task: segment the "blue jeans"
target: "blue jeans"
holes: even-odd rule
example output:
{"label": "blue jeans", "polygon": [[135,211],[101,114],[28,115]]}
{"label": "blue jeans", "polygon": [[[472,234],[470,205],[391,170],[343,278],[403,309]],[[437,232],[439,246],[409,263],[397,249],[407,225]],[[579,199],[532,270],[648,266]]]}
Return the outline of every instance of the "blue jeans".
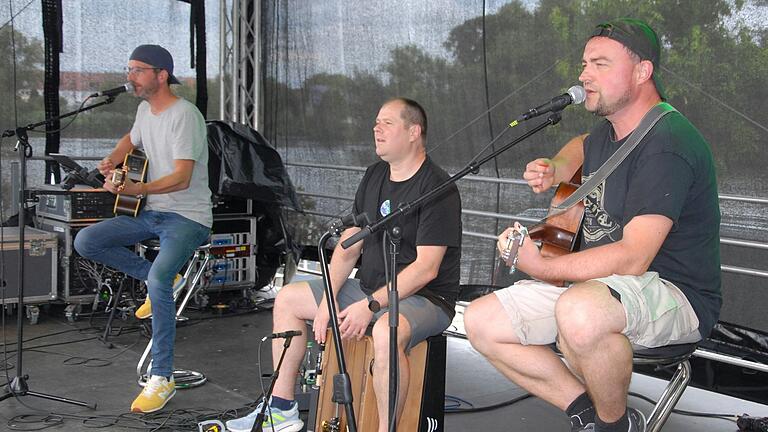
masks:
{"label": "blue jeans", "polygon": [[[149,296],[152,303],[152,375],[171,377],[173,370],[173,363],[175,332],[175,303],[173,299],[172,286],[175,276],[194,252],[209,236],[210,228],[175,213],[167,212],[143,211],[136,217],[120,216],[94,224],[78,232],[74,241],[74,247],[81,256],[99,262],[123,272],[136,279],[146,281]],[[160,240],[160,250],[153,262],[146,260],[125,247],[156,237]]]}

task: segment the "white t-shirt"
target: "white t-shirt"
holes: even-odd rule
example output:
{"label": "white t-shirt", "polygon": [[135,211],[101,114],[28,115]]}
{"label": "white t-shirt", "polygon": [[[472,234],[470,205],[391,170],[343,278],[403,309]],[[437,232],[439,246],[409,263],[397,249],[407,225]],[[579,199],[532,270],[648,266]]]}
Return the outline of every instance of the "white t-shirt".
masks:
{"label": "white t-shirt", "polygon": [[187,189],[164,194],[151,194],[147,197],[145,209],[163,212],[174,212],[210,228],[212,224],[212,213],[211,194],[208,182],[208,156],[207,137],[205,121],[197,107],[183,98],[179,98],[176,102],[157,115],[153,114],[148,101],[143,101],[138,107],[135,121],[130,133],[132,145],[143,150],[148,158],[148,182],[165,176],[173,172],[176,159],[195,160],[190,184]]}

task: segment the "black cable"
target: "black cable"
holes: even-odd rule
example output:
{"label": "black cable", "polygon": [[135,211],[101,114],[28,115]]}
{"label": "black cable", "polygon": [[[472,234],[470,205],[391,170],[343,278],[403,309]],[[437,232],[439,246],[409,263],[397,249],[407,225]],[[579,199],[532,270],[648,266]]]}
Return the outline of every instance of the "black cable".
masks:
{"label": "black cable", "polygon": [[[18,127],[18,107],[16,94],[18,96],[17,79],[17,60],[15,38],[15,31],[13,5],[13,0],[8,0],[9,6],[11,33],[11,39],[12,61],[13,89],[14,125]],[[8,371],[15,366],[8,363],[8,353],[6,343],[6,324],[4,311],[0,311],[0,315],[2,315],[1,325],[3,334],[3,361],[5,365],[4,369],[6,381],[6,390],[13,395],[16,400],[23,405],[27,406],[12,389],[12,380]],[[25,211],[23,198],[23,190],[19,194],[19,199],[22,200],[18,205],[20,212]],[[2,260],[3,270],[3,276],[5,276],[4,259],[4,248],[0,248],[0,260]],[[5,305],[5,286],[2,286],[2,304]],[[4,242],[4,232],[0,231],[1,240]],[[19,250],[20,257],[23,258],[24,250]],[[26,148],[19,148],[18,151],[26,151]],[[5,285],[5,278],[1,281]],[[2,208],[2,203],[0,203],[0,208]],[[20,309],[17,313],[22,313]],[[0,149],[1,154],[3,149]]]}
{"label": "black cable", "polygon": [[[734,414],[707,413],[705,412],[697,412],[679,409],[674,408],[671,412],[677,414],[696,417],[709,418],[718,418],[724,420],[731,421],[735,423],[738,415]],[[632,396],[645,401],[655,406],[658,402],[651,398],[641,394],[633,392],[629,392],[628,395]]]}
{"label": "black cable", "polygon": [[[32,341],[64,334],[77,331],[78,332],[82,332],[87,329],[72,328],[74,329],[71,329],[50,333],[45,334],[37,336],[22,340],[22,344]],[[14,341],[6,344],[5,342],[2,346],[12,346],[18,343]]]}
{"label": "black cable", "polygon": [[69,127],[77,118],[81,112],[80,112],[85,105],[85,103],[93,97],[92,95],[89,95],[79,106],[76,111],[77,111],[67,123],[63,126],[57,129],[41,131],[33,129],[30,129],[29,132],[42,134],[49,135],[59,133]]}
{"label": "black cable", "polygon": [[[272,430],[274,430],[274,426],[273,419],[271,411],[271,406],[270,401],[266,399],[266,391],[264,387],[263,377],[262,358],[262,352],[263,344],[268,338],[261,338],[259,344],[257,358],[259,373],[259,382],[261,390],[261,397],[262,403],[266,404],[267,408],[266,412],[269,419]],[[258,397],[256,401],[259,401]],[[258,403],[255,404],[258,406]]]}
{"label": "black cable", "polygon": [[[37,349],[55,346],[60,346],[89,341],[91,340],[98,339],[98,336],[93,336],[91,337],[62,342],[57,342],[46,344],[30,347],[23,347],[23,351],[35,350]],[[14,353],[18,351],[17,349],[7,350],[8,353]]]}
{"label": "black cable", "polygon": [[139,332],[139,336],[134,343],[127,345],[119,352],[111,356],[102,358],[98,357],[85,357],[47,350],[37,349],[35,348],[29,349],[24,350],[67,357],[62,363],[63,365],[70,366],[99,367],[103,367],[112,365],[112,360],[120,356],[138,344],[143,338]]}
{"label": "black cable", "polygon": [[[0,299],[2,305],[5,305],[6,284],[5,257],[5,248],[0,248]],[[6,373],[7,382],[11,382],[7,372],[11,366],[6,360],[7,358],[7,354],[5,350],[6,340],[6,331],[5,312],[0,310],[0,328],[2,328],[3,338],[3,349],[4,353],[3,358],[4,363],[1,367]],[[0,244],[5,244],[5,231],[4,233],[5,221],[4,206],[0,198]],[[3,165],[2,161],[3,137],[0,136],[0,179],[4,178],[3,177],[2,167]],[[3,184],[0,180],[0,197],[5,196],[2,192],[3,188]]]}
{"label": "black cable", "polygon": [[[471,408],[466,408],[446,409],[445,414],[465,413],[482,412],[496,409],[512,405],[516,403],[529,398],[533,396],[529,393],[524,393],[524,394],[509,400],[486,406],[474,407],[470,402]],[[469,403],[466,400],[460,399],[461,402]]]}
{"label": "black cable", "polygon": [[[488,72],[487,53],[487,49],[486,42],[487,38],[486,23],[487,12],[486,10],[487,4],[486,0],[483,0],[482,9],[482,51],[484,82],[485,97],[489,136],[494,138],[494,131],[490,105],[490,96]],[[500,214],[501,187],[501,183],[495,183],[496,195],[495,212]],[[499,157],[493,159],[493,167],[497,178],[501,178],[499,166]],[[494,234],[500,231],[500,219],[495,218],[495,225]],[[492,151],[496,151],[496,147],[492,144],[497,140],[492,139],[491,144]],[[492,260],[496,251],[492,251]],[[509,126],[503,130],[508,130]]]}
{"label": "black cable", "polygon": [[8,25],[11,24],[13,31],[13,24],[15,20],[16,17],[18,16],[28,8],[31,4],[35,2],[35,0],[30,0],[27,4],[20,9],[14,15],[12,7],[10,10],[10,14],[11,16],[9,20],[5,22],[1,27],[0,25],[0,31]]}
{"label": "black cable", "polygon": [[[530,392],[509,400],[486,406],[476,407],[470,402],[454,396],[446,395],[445,399],[458,404],[458,407],[450,406],[446,406],[445,411],[446,414],[466,413],[480,412],[492,410],[512,405],[516,403],[531,397]],[[737,422],[738,415],[734,414],[712,413],[691,411],[679,409],[674,409],[670,412],[677,414],[694,417],[709,418],[718,419],[735,423]],[[629,391],[629,395],[647,402],[655,406],[658,402],[651,398],[641,394]],[[461,404],[465,404],[470,405],[470,408],[460,408]]]}

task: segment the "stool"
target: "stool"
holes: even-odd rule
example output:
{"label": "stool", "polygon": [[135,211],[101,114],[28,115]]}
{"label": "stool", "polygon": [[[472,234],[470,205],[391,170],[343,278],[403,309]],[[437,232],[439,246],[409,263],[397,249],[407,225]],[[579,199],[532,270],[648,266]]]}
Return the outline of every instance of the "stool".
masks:
{"label": "stool", "polygon": [[[651,432],[659,432],[684,392],[691,378],[691,368],[689,360],[697,347],[696,343],[681,344],[635,350],[633,354],[633,365],[651,365],[657,370],[668,369],[676,366],[675,371],[647,420],[646,431]],[[549,345],[556,353],[562,357],[561,353],[555,344]]]}
{"label": "stool", "polygon": [[[431,337],[412,348],[408,354],[410,369],[409,387],[403,412],[399,419],[398,431],[443,431],[446,355],[446,337],[442,334]],[[344,340],[343,345],[348,373],[350,377],[353,396],[353,405],[358,423],[358,430],[362,432],[376,431],[378,427],[378,414],[372,379],[374,357],[372,336],[365,336],[360,340]],[[338,416],[341,421],[340,430],[346,430],[346,416],[340,416],[344,406],[337,407],[332,401],[333,385],[333,376],[339,372],[333,338],[329,331],[322,366],[322,374],[318,376],[319,392],[315,430],[322,430],[322,423]]]}
{"label": "stool", "polygon": [[660,397],[647,420],[647,432],[654,432],[660,431],[690,382],[691,376],[691,368],[689,359],[697,348],[697,343],[672,345],[649,349],[637,350],[633,353],[633,363],[637,365],[652,365],[658,370],[676,367],[675,371],[667,386]]}
{"label": "stool", "polygon": [[[202,285],[200,282],[210,260],[210,243],[205,243],[197,248],[186,265],[181,283],[173,290],[173,300],[177,300],[183,290],[187,288],[186,294],[176,312],[176,322],[186,320],[181,316],[189,301],[196,292]],[[176,389],[199,387],[206,382],[207,378],[203,373],[189,370],[174,370],[173,375]],[[147,362],[152,346],[152,339],[150,339],[137,365],[138,384],[144,386],[150,374],[151,366],[151,360]],[[160,247],[159,239],[154,238],[143,242],[139,246],[142,253],[148,250],[159,251]],[[145,362],[147,363],[146,368],[142,371]]]}

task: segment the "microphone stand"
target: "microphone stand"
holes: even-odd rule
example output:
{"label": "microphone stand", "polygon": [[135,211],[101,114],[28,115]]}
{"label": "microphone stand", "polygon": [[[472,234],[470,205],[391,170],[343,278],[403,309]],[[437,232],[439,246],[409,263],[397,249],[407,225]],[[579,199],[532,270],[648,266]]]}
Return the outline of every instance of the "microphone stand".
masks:
{"label": "microphone stand", "polygon": [[17,327],[17,349],[16,376],[5,386],[4,393],[0,395],[0,402],[14,396],[30,396],[96,409],[96,404],[89,403],[29,390],[27,382],[28,375],[23,374],[23,362],[24,288],[25,284],[24,279],[25,221],[26,193],[26,167],[27,159],[32,156],[32,149],[28,139],[28,132],[40,126],[47,125],[59,120],[104,105],[114,102],[114,97],[108,97],[106,100],[44,121],[4,131],[1,137],[9,137],[16,136],[18,140],[15,149],[19,153],[20,173],[19,197],[18,210],[19,247],[18,280]]}
{"label": "microphone stand", "polygon": [[[266,394],[263,397],[261,410],[258,414],[251,430],[253,432],[261,432],[263,429],[263,423],[266,410],[269,404],[270,399],[279,374],[280,369],[287,351],[291,343],[293,335],[285,336],[285,340],[280,358],[271,377],[271,382]],[[270,425],[270,430],[272,429]]]}
{"label": "microphone stand", "polygon": [[397,421],[397,410],[399,383],[399,358],[397,342],[398,336],[399,314],[399,300],[397,286],[397,256],[399,253],[400,242],[402,234],[400,226],[392,226],[389,230],[385,231],[385,236],[388,240],[389,246],[389,256],[390,262],[388,276],[388,301],[389,317],[388,321],[390,330],[389,335],[390,339],[389,350],[389,366],[388,370],[389,382],[388,390],[389,416],[388,431],[395,432]]}
{"label": "microphone stand", "polygon": [[[346,249],[374,233],[389,225],[392,220],[397,217],[421,206],[425,203],[433,199],[451,185],[456,183],[460,179],[473,172],[478,171],[480,166],[497,157],[502,153],[540,131],[549,126],[557,124],[561,119],[561,110],[551,113],[546,120],[524,134],[478,161],[471,162],[463,169],[447,179],[442,183],[418,198],[408,203],[401,204],[398,209],[381,219],[365,226],[359,232],[342,242],[342,247]],[[397,341],[397,327],[399,317],[392,311],[398,311],[399,299],[396,290],[397,271],[395,266],[398,247],[393,245],[390,249],[390,259],[392,263],[391,278],[389,289],[390,328],[389,391],[389,431],[396,431],[396,422],[395,409],[397,405],[397,385],[399,381]]]}
{"label": "microphone stand", "polygon": [[353,405],[353,397],[350,377],[348,373],[344,356],[336,309],[336,303],[331,284],[329,268],[325,246],[332,236],[340,236],[342,231],[343,225],[339,224],[334,224],[328,231],[321,236],[318,245],[318,250],[321,266],[321,272],[323,277],[331,330],[333,335],[335,352],[340,372],[333,377],[333,391],[332,402],[339,404],[343,404],[347,418],[347,428],[349,432],[357,432],[357,425]]}

